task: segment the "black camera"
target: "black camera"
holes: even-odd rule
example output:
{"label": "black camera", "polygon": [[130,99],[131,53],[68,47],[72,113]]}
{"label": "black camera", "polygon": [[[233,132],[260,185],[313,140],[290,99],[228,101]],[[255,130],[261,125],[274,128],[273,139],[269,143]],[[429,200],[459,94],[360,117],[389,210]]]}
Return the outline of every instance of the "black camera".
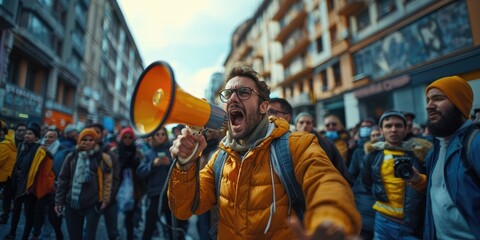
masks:
{"label": "black camera", "polygon": [[414,176],[413,175],[412,162],[411,158],[407,157],[396,157],[394,160],[394,173],[395,177],[405,179],[409,179]]}

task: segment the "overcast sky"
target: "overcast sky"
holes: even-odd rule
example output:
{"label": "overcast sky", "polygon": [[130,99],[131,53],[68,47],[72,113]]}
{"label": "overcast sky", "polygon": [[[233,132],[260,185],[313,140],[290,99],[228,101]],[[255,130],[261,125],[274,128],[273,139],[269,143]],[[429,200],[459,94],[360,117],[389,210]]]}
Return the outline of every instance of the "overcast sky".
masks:
{"label": "overcast sky", "polygon": [[178,85],[191,94],[197,97],[204,97],[204,91],[212,74],[216,71],[223,71],[223,64],[230,49],[231,36],[236,27],[252,16],[260,4],[262,0],[176,0],[172,1],[162,0],[117,0],[119,4],[142,57],[145,68],[151,63],[158,60],[165,60],[172,66]]}

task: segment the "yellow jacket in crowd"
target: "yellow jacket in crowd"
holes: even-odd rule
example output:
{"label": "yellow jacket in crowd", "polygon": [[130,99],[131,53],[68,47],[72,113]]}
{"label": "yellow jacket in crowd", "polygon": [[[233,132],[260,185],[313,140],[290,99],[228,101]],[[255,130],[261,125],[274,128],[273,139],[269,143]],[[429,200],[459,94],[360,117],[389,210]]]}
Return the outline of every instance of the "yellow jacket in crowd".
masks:
{"label": "yellow jacket in crowd", "polygon": [[15,164],[17,153],[17,148],[15,144],[14,134],[14,130],[9,130],[8,134],[6,135],[4,140],[0,142],[0,182],[4,182],[8,180],[7,179],[11,177],[13,169]]}

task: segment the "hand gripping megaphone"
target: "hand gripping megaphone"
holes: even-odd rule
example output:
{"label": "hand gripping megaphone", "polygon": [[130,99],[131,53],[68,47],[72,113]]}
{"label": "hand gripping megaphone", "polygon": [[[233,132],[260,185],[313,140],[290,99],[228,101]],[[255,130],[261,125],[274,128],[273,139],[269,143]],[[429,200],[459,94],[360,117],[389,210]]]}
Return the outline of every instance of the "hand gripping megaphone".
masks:
{"label": "hand gripping megaphone", "polygon": [[151,136],[156,132],[164,125],[173,123],[184,124],[191,127],[219,129],[226,126],[227,120],[226,112],[221,108],[206,101],[195,97],[182,90],[176,83],[173,72],[169,64],[163,61],[157,61],[148,66],[141,75],[136,85],[131,99],[130,110],[130,119],[133,130],[141,137]]}

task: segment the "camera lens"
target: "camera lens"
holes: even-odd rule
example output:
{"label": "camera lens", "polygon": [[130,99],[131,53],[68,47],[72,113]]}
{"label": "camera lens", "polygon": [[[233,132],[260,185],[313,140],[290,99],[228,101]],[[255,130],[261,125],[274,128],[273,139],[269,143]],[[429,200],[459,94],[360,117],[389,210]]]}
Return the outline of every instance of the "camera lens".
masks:
{"label": "camera lens", "polygon": [[413,175],[413,173],[411,159],[407,157],[399,157],[395,159],[394,164],[394,173],[395,177],[401,178],[404,179],[408,179],[412,177]]}
{"label": "camera lens", "polygon": [[400,169],[400,177],[404,179],[408,179],[412,177],[413,173],[411,167],[409,166],[403,165],[405,166]]}

